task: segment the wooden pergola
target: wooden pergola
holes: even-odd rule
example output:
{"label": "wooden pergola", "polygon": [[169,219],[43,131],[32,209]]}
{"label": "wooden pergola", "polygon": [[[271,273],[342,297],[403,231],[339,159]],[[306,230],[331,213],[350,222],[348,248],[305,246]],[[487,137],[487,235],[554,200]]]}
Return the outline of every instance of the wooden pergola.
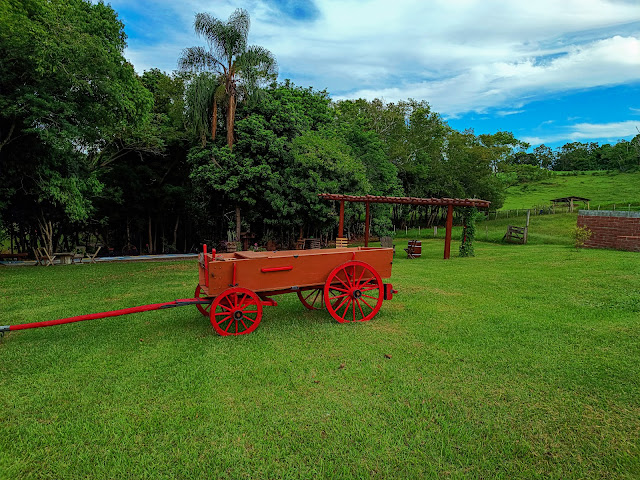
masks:
{"label": "wooden pergola", "polygon": [[338,237],[343,237],[344,229],[344,201],[351,202],[365,203],[365,246],[368,246],[369,240],[370,210],[370,203],[402,204],[424,206],[429,205],[447,207],[447,212],[446,231],[444,253],[444,259],[450,259],[450,252],[451,236],[453,220],[453,206],[466,207],[489,208],[491,202],[485,200],[475,199],[435,198],[394,197],[367,195],[362,196],[324,193],[319,195],[319,197],[326,200],[334,200],[340,202],[340,217],[339,222]]}

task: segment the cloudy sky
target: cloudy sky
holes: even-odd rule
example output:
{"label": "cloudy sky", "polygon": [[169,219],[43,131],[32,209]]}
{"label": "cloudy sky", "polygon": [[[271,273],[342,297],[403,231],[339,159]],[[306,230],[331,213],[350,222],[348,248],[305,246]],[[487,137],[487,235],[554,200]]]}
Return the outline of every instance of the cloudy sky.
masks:
{"label": "cloudy sky", "polygon": [[154,67],[170,72],[175,69],[182,48],[206,44],[193,33],[193,19],[196,12],[207,12],[224,21],[237,8],[246,8],[252,19],[249,42],[271,49],[279,64],[280,80],[291,79],[295,84],[328,90],[334,99],[359,98],[380,98],[388,102],[411,98],[425,100],[456,129],[473,128],[476,133],[493,133],[499,130],[512,131],[516,137],[537,146],[541,143],[554,147],[573,141],[615,142],[620,139],[631,139],[640,130],[640,0],[208,0],[113,0],[109,2],[118,13],[128,36],[126,55],[139,73]]}

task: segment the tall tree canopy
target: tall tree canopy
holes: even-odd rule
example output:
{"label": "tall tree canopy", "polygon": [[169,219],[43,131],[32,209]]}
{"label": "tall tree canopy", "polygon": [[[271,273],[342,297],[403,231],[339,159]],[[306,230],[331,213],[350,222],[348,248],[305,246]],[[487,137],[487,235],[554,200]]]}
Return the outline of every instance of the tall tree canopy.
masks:
{"label": "tall tree canopy", "polygon": [[[204,37],[208,45],[208,50],[202,47],[192,47],[184,50],[178,64],[182,70],[191,70],[196,72],[213,71],[218,75],[218,85],[213,96],[213,103],[211,123],[212,138],[214,139],[217,127],[217,106],[219,102],[226,106],[227,144],[231,150],[234,142],[235,115],[238,99],[255,96],[261,83],[275,81],[277,74],[277,64],[271,52],[263,47],[247,45],[250,22],[249,14],[243,9],[237,9],[225,23],[207,13],[198,13],[195,18],[194,27],[197,34]],[[207,90],[203,89],[198,98],[207,95]]]}
{"label": "tall tree canopy", "polygon": [[4,223],[20,223],[25,230],[38,228],[47,248],[53,248],[61,231],[71,223],[86,221],[92,212],[92,197],[100,193],[102,187],[97,178],[93,160],[99,158],[121,139],[143,129],[151,107],[151,97],[122,55],[126,39],[122,25],[113,9],[105,4],[80,0],[0,1],[0,131],[1,217]]}

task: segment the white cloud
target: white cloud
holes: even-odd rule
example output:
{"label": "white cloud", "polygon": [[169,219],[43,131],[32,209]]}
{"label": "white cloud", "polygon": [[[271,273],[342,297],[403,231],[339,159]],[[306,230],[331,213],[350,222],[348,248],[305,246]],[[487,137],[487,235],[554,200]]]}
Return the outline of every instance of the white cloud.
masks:
{"label": "white cloud", "polygon": [[555,133],[542,137],[538,136],[524,137],[522,140],[532,145],[545,144],[568,140],[571,141],[584,141],[603,140],[607,142],[615,142],[620,139],[631,139],[640,132],[640,121],[625,121],[621,122],[615,122],[598,124],[590,123],[580,123],[563,127],[559,127]]}
{"label": "white cloud", "polygon": [[[242,4],[229,0],[189,0],[181,2],[155,0],[151,9],[148,2],[140,2],[139,13],[147,11],[161,34],[160,44],[144,38],[132,39],[126,54],[139,72],[150,67],[175,70],[180,51],[185,47],[204,44],[192,31],[193,15],[204,10],[224,20],[239,5],[251,13],[250,42],[268,47],[278,60],[282,74],[300,85],[327,89],[337,98],[382,98],[390,102],[411,97],[429,101],[435,110],[450,118],[472,111],[482,112],[495,108],[507,112],[517,111],[540,94],[640,82],[640,10],[637,3],[611,0],[538,0],[531,2],[504,0],[394,0],[392,5],[386,0],[321,0],[316,3],[320,14],[315,20],[300,22],[285,17],[264,0],[250,0]],[[113,7],[133,8],[128,0],[114,0]]]}

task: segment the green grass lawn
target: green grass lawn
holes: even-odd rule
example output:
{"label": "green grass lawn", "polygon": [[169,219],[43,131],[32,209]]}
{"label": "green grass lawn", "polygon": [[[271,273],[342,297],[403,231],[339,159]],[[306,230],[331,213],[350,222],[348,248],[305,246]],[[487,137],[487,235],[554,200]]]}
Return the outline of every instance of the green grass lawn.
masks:
{"label": "green grass lawn", "polygon": [[576,196],[591,199],[590,207],[595,209],[599,205],[607,205],[616,204],[617,208],[626,208],[629,203],[636,206],[640,205],[640,172],[632,173],[625,173],[597,171],[598,172],[579,172],[577,176],[555,173],[551,178],[536,182],[508,187],[505,203],[501,209],[514,209],[531,208],[537,205],[550,205],[550,199],[571,196]]}
{"label": "green grass lawn", "polygon": [[[0,342],[0,479],[207,478],[636,478],[640,477],[640,263],[636,253],[598,250],[577,251],[564,244],[503,245],[477,242],[475,258],[442,260],[442,239],[423,240],[423,258],[410,261],[397,254],[392,282],[401,292],[370,323],[338,325],[326,312],[307,312],[293,295],[276,297],[279,307],[266,307],[262,323],[255,333],[239,338],[220,338],[193,306],[40,329],[11,332]],[[1,268],[0,273],[0,325],[45,320],[191,296],[196,280],[195,262],[100,264],[90,266]]]}
{"label": "green grass lawn", "polygon": [[[577,226],[577,213],[572,213],[548,215],[530,216],[528,243],[532,245],[554,244],[563,245],[572,245],[571,231]],[[526,223],[526,212],[520,212],[519,216],[513,216],[509,218],[500,218],[496,220],[481,220],[476,223],[476,239],[483,242],[501,243],[508,225],[520,226],[524,227]],[[442,240],[445,236],[445,227],[439,227],[435,237],[433,228],[425,229],[410,229],[406,232],[398,229],[396,238],[399,240],[414,239],[431,240],[436,238]],[[460,239],[462,226],[453,226],[452,233],[452,239]],[[456,255],[458,246],[453,245],[451,251],[452,255]],[[375,246],[379,246],[378,242],[373,244]]]}

